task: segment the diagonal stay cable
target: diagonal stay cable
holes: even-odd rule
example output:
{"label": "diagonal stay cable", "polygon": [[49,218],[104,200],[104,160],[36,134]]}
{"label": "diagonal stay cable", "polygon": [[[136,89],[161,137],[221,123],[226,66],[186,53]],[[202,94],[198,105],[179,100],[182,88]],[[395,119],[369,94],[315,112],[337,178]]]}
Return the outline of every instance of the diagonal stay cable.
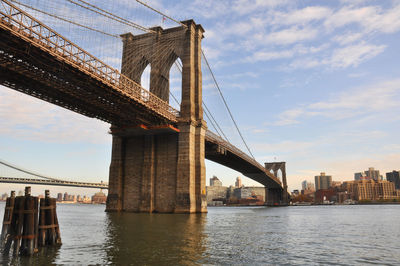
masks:
{"label": "diagonal stay cable", "polygon": [[154,8],[139,0],[136,0],[136,2],[137,2],[153,11],[165,17],[178,24],[179,24],[184,27],[187,28],[187,26],[179,21],[176,20],[169,16]]}
{"label": "diagonal stay cable", "polygon": [[248,151],[255,161],[255,158],[243,137],[235,120],[234,119],[229,107],[225,99],[213,73],[210,66],[208,61],[205,55],[203,50],[202,49],[202,54],[204,59],[211,74],[215,84],[222,99],[226,108],[227,108],[229,114],[240,136],[242,140]]}
{"label": "diagonal stay cable", "polygon": [[[215,130],[218,135],[222,138],[222,135],[224,139],[229,142],[229,141],[227,137],[212,114],[212,113],[208,108],[204,101],[202,101],[202,103],[204,107],[204,114],[207,116],[208,120],[211,124]],[[182,73],[182,68],[183,66],[176,62],[178,62],[179,61],[175,61],[175,64],[180,72]]]}
{"label": "diagonal stay cable", "polygon": [[39,177],[50,180],[61,181],[63,181],[62,180],[45,176],[43,175],[28,171],[16,166],[6,162],[2,160],[0,160],[0,164],[4,165],[18,171],[31,175]]}
{"label": "diagonal stay cable", "polygon": [[142,31],[154,33],[156,31],[151,30],[140,25],[120,17],[107,11],[100,8],[94,5],[92,5],[82,0],[77,0],[80,2],[85,4],[81,4],[75,1],[71,0],[66,0],[69,2],[83,8],[108,18],[112,20],[114,20],[122,24],[124,24],[133,27]]}
{"label": "diagonal stay cable", "polygon": [[117,38],[120,38],[120,36],[112,34],[99,30],[92,28],[76,22],[58,16],[39,9],[33,7],[22,3],[18,1],[14,0],[9,0],[19,5],[23,6],[27,8],[43,14],[57,19],[74,25],[87,29],[93,31],[109,36]]}

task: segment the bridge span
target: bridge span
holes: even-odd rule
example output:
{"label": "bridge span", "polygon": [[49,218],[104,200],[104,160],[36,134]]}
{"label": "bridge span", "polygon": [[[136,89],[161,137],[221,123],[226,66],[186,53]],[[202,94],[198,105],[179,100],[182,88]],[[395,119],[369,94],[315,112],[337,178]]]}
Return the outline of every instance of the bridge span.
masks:
{"label": "bridge span", "polygon": [[[267,202],[276,203],[287,202],[286,177],[281,181],[255,160],[228,142],[207,130],[207,124],[203,119],[202,98],[201,45],[204,29],[192,20],[182,21],[181,26],[164,30],[160,27],[153,28],[151,32],[135,36],[129,33],[123,35],[122,73],[103,62],[13,4],[6,0],[0,1],[0,84],[10,88],[90,117],[96,118],[112,124],[113,145],[109,181],[109,193],[106,211],[164,212],[186,213],[206,212],[205,179],[205,158],[209,159],[236,170],[266,186]],[[178,57],[182,61],[182,100],[179,112],[169,105],[169,72],[173,63]],[[150,84],[150,92],[140,85],[140,77],[147,65],[151,65]]]}
{"label": "bridge span", "polygon": [[8,183],[23,184],[42,185],[63,186],[77,187],[86,188],[93,188],[108,189],[108,184],[104,183],[100,183],[78,182],[71,181],[57,180],[50,180],[30,178],[26,178],[4,177],[0,177],[0,183]]}

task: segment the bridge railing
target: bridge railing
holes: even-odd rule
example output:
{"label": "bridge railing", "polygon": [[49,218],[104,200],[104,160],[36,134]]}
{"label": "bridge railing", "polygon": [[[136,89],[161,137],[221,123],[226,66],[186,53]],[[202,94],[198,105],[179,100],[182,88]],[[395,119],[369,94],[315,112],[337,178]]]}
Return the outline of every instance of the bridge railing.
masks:
{"label": "bridge railing", "polygon": [[140,85],[119,72],[117,69],[109,66],[97,58],[53,30],[11,3],[5,0],[1,0],[0,11],[0,27],[10,31],[14,34],[55,56],[61,61],[67,62],[85,73],[109,86],[123,94],[133,99],[149,108],[160,115],[171,121],[176,122],[180,112],[154,94],[145,89]]}

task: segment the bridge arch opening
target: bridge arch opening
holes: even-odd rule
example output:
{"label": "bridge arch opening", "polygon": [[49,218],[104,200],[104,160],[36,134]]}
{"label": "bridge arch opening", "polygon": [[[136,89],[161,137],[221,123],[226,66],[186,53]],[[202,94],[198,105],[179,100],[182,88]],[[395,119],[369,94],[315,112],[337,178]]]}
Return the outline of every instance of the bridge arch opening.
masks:
{"label": "bridge arch opening", "polygon": [[144,69],[141,75],[140,83],[142,87],[148,90],[150,90],[150,78],[151,68],[151,64],[149,63]]}
{"label": "bridge arch opening", "polygon": [[181,59],[177,56],[176,58],[171,65],[169,72],[169,104],[173,107],[178,110],[180,110],[181,99],[182,95],[182,67],[183,65]]}

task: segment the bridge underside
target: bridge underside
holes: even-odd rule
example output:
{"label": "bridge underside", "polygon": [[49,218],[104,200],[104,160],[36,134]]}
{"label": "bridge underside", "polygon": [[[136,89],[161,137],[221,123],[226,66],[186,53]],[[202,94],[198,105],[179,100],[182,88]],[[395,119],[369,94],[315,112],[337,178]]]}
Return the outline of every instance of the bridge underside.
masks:
{"label": "bridge underside", "polygon": [[80,69],[58,59],[49,53],[31,44],[20,38],[17,38],[8,31],[0,28],[0,84],[13,89],[68,109],[86,116],[96,118],[119,126],[140,124],[149,125],[158,125],[169,123],[164,119],[144,106],[134,101],[127,96],[113,89],[109,86],[98,80],[93,78]]}
{"label": "bridge underside", "polygon": [[271,174],[260,168],[254,165],[254,163],[245,160],[237,154],[221,147],[217,144],[211,139],[206,137],[206,151],[205,158],[232,169],[237,171],[250,178],[269,188],[278,188],[282,189],[282,187],[279,180]]}

